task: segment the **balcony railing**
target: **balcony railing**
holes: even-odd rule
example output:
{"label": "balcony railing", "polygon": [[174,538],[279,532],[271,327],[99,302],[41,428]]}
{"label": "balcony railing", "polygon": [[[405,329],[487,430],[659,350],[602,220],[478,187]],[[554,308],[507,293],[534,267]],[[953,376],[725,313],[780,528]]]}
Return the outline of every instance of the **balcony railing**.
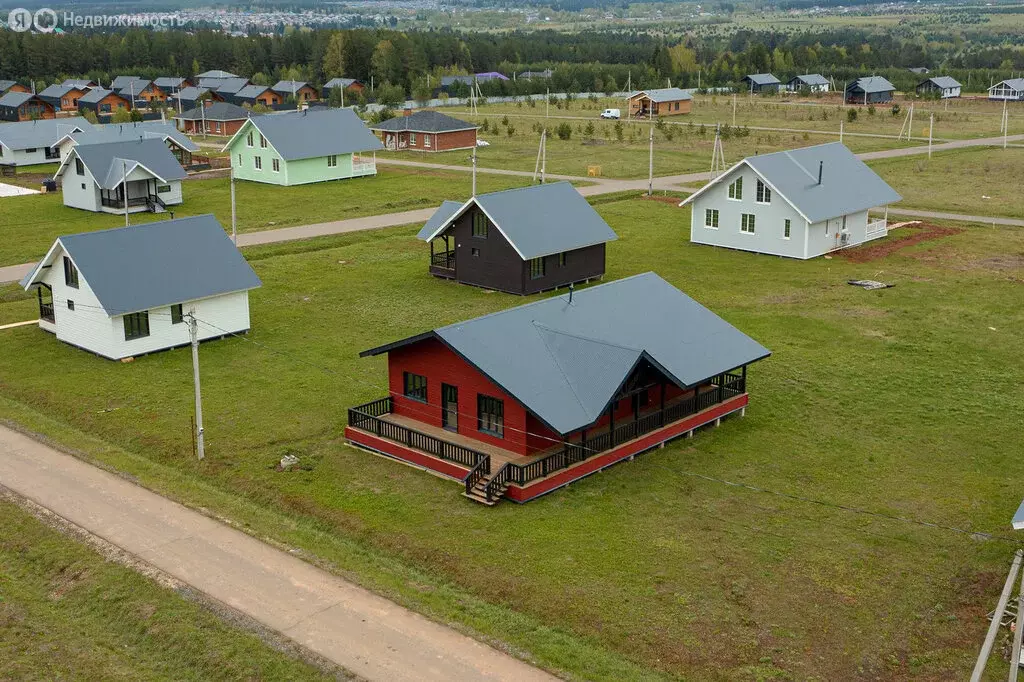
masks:
{"label": "balcony railing", "polygon": [[451,270],[455,270],[455,250],[442,252],[431,254],[431,266]]}
{"label": "balcony railing", "polygon": [[51,323],[55,323],[54,308],[53,303],[39,303],[40,319]]}
{"label": "balcony railing", "polygon": [[365,159],[358,157],[353,157],[352,164],[352,170],[354,174],[367,173],[371,173],[375,171],[375,159]]}
{"label": "balcony railing", "polygon": [[887,219],[878,219],[867,223],[865,237],[865,241],[883,237],[887,235]]}
{"label": "balcony railing", "polygon": [[[122,209],[125,207],[123,199],[113,198],[101,197],[101,205],[110,208]],[[149,196],[142,196],[138,197],[132,197],[128,199],[128,207],[148,206],[152,198]]]}

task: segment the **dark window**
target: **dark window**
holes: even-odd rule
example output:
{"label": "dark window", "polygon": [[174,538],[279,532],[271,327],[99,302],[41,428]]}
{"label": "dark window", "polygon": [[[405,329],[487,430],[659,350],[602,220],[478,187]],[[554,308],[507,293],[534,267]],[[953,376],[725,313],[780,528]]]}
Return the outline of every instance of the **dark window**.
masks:
{"label": "dark window", "polygon": [[69,299],[68,301],[67,299],[67,306],[68,310],[74,311],[75,309],[75,305],[74,301]]}
{"label": "dark window", "polygon": [[167,193],[171,192],[171,185],[158,185],[157,188],[157,192],[160,193]]}
{"label": "dark window", "polygon": [[559,267],[564,267],[567,263],[567,252],[561,252],[558,257],[558,263]]}
{"label": "dark window", "polygon": [[183,319],[183,309],[182,304],[171,305],[171,324],[177,324],[182,323]]}
{"label": "dark window", "polygon": [[63,261],[65,280],[66,285],[75,288],[79,288],[79,278],[77,269],[69,257],[64,256]]}
{"label": "dark window", "polygon": [[492,397],[480,394],[478,397],[478,430],[498,437],[503,438],[503,401]]}
{"label": "dark window", "polygon": [[530,260],[530,275],[531,279],[535,279],[543,277],[545,274],[545,260],[543,256],[538,258],[534,258]]}
{"label": "dark window", "polygon": [[124,325],[125,341],[129,340],[146,337],[150,334],[149,326],[148,311],[146,311],[123,316]]}
{"label": "dark window", "polygon": [[480,253],[479,249],[474,247],[472,248],[471,249],[471,255],[474,257],[479,257]]}
{"label": "dark window", "polygon": [[486,238],[488,229],[486,216],[481,212],[477,211],[473,216],[472,231],[472,236],[482,238]]}
{"label": "dark window", "polygon": [[426,377],[408,372],[404,372],[404,395],[409,398],[423,402],[427,402],[427,381]]}
{"label": "dark window", "polygon": [[76,174],[83,176],[85,173],[84,168],[84,164],[80,158],[75,158],[75,164]]}

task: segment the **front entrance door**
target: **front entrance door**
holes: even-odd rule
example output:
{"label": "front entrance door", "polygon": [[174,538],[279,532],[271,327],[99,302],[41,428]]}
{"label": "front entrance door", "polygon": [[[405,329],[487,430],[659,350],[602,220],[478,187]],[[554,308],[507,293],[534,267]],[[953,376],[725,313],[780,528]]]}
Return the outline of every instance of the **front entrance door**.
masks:
{"label": "front entrance door", "polygon": [[442,425],[445,429],[458,432],[458,391],[457,387],[446,384],[442,384]]}

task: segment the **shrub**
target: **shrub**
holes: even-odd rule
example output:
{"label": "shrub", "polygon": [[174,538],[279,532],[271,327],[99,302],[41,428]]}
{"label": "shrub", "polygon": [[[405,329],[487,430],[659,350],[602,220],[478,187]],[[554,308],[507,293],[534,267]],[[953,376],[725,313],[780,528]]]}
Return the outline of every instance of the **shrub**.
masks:
{"label": "shrub", "polygon": [[514,126],[509,125],[507,128],[506,133],[507,131],[507,135],[510,139],[515,134],[515,130],[516,130]]}
{"label": "shrub", "polygon": [[893,117],[897,117],[900,113],[901,112],[901,108],[899,104],[894,102],[891,108],[891,114]]}
{"label": "shrub", "polygon": [[622,142],[624,137],[624,124],[620,121],[616,121],[614,127],[616,138],[619,142]]}
{"label": "shrub", "polygon": [[856,121],[858,116],[857,109],[851,108],[847,110],[846,118],[848,122],[852,123]]}
{"label": "shrub", "polygon": [[875,106],[872,104],[870,104],[867,110],[869,115],[874,116],[876,112]]}
{"label": "shrub", "polygon": [[584,133],[588,139],[593,139],[595,132],[595,127],[593,121],[588,121],[585,130],[584,128]]}
{"label": "shrub", "polygon": [[502,119],[501,124],[506,127],[509,125],[509,119],[507,115],[504,115]]}
{"label": "shrub", "polygon": [[561,140],[570,140],[572,135],[572,126],[566,122],[562,122],[555,130],[557,137]]}

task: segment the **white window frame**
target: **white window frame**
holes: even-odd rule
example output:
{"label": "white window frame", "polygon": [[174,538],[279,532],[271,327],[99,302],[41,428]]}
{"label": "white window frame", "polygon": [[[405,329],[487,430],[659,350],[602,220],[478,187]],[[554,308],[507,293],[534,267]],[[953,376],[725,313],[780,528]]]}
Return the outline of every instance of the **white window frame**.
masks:
{"label": "white window frame", "polygon": [[431,148],[432,146],[432,136],[429,134],[424,134],[423,138],[424,140],[424,147],[427,148]]}
{"label": "white window frame", "polygon": [[277,173],[281,172],[280,171],[280,163],[278,158],[273,158],[272,161],[272,172]]}
{"label": "white window frame", "polygon": [[786,240],[791,240],[791,231],[792,227],[791,223],[791,219],[784,219],[783,232],[782,238]]}
{"label": "white window frame", "polygon": [[[727,186],[727,196],[728,200],[741,202],[743,190],[742,175],[740,175],[732,182]],[[737,187],[738,182],[738,192],[735,188]]]}
{"label": "white window frame", "polygon": [[706,208],[705,211],[705,218],[704,227],[708,229],[719,229],[719,221],[720,215],[718,209]]}
{"label": "white window frame", "polygon": [[253,143],[253,132],[250,130],[247,135],[246,140],[246,146],[249,148],[253,148],[254,144]]}
{"label": "white window frame", "polygon": [[771,205],[771,188],[760,179],[756,179],[755,198],[755,203],[763,205]]}
{"label": "white window frame", "polygon": [[253,156],[254,165],[254,169],[258,171],[262,171],[262,157],[258,155]]}
{"label": "white window frame", "polygon": [[417,143],[417,133],[415,132],[410,132],[409,137],[409,142],[410,146],[415,146]]}
{"label": "white window frame", "polygon": [[264,135],[261,132],[260,137],[260,147],[263,148],[267,148],[267,141]]}
{"label": "white window frame", "polygon": [[337,155],[327,155],[327,166],[330,168],[337,167],[338,164]]}
{"label": "white window frame", "polygon": [[756,229],[755,214],[749,213],[742,213],[741,216],[740,232],[743,234],[754,235]]}

